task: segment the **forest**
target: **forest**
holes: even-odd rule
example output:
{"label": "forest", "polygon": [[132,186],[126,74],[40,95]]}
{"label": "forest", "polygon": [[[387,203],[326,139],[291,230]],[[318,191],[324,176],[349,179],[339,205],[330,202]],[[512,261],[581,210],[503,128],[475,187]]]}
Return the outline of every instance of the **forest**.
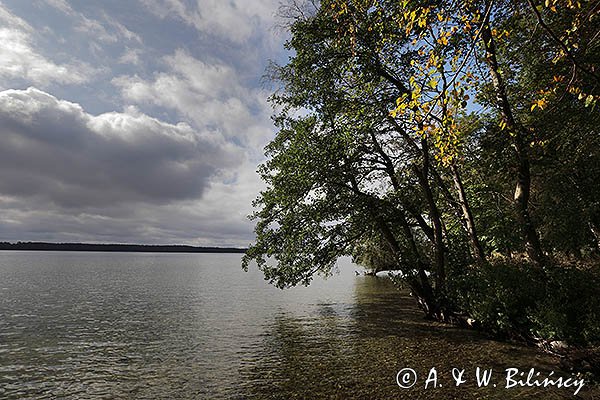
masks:
{"label": "forest", "polygon": [[267,279],[280,288],[309,283],[315,275],[335,274],[335,260],[347,255],[371,271],[395,271],[397,283],[408,288],[427,318],[473,326],[501,337],[536,342],[563,342],[571,344],[598,344],[600,337],[600,55],[600,2],[581,0],[500,0],[478,1],[380,0],[324,0],[288,3],[280,12],[290,35],[285,47],[291,52],[286,64],[270,66],[267,77],[275,84],[272,98],[277,135],[265,149],[267,159],[258,170],[267,187],[255,201],[256,240],[243,259],[243,267],[255,260]]}

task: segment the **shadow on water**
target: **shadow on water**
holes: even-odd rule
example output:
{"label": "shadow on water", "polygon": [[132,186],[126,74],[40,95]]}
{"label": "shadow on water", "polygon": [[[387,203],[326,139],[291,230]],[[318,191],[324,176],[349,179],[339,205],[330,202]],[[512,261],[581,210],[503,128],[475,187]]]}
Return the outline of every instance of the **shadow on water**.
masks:
{"label": "shadow on water", "polygon": [[[492,341],[480,334],[426,321],[407,293],[399,292],[387,278],[357,277],[349,270],[329,282],[317,281],[309,288],[300,288],[284,293],[264,284],[262,273],[240,274],[238,255],[201,256],[170,255],[52,254],[4,254],[0,259],[0,398],[9,400],[26,398],[97,399],[372,399],[552,399],[573,398],[571,389],[509,389],[477,388],[473,380],[476,367],[494,370],[493,383],[502,384],[502,371],[512,367],[527,371],[532,367],[541,372],[559,371],[556,360],[529,348]],[[402,390],[396,383],[396,375],[402,368],[413,368],[420,378],[414,387]],[[451,368],[464,368],[467,382],[458,389],[452,386]],[[428,371],[437,368],[440,387],[423,389]],[[600,398],[597,392],[585,387],[578,398]]]}
{"label": "shadow on water", "polygon": [[[341,308],[321,303],[313,319],[299,318],[287,313],[277,314],[266,328],[261,352],[254,361],[242,365],[240,372],[244,382],[237,398],[264,399],[526,399],[600,398],[597,390],[584,387],[577,397],[573,396],[574,389],[558,388],[532,388],[528,387],[506,388],[506,368],[518,368],[526,373],[533,367],[544,379],[553,370],[557,375],[570,376],[559,370],[556,360],[532,348],[493,341],[478,333],[424,320],[414,301],[407,293],[399,292],[387,278],[360,277],[355,279],[353,303]],[[396,375],[402,368],[411,368],[418,374],[418,381],[411,389],[401,389],[396,382]],[[488,387],[477,387],[475,374],[477,367],[494,370]],[[453,368],[465,369],[463,377],[468,381],[456,388],[451,372]],[[437,373],[437,387],[424,387],[428,374],[435,366]]]}

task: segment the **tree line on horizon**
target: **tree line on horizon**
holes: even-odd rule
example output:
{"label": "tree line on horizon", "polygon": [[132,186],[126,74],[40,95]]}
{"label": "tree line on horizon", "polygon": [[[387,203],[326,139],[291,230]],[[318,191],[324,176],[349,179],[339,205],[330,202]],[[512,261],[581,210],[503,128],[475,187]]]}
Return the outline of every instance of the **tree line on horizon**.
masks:
{"label": "tree line on horizon", "polygon": [[59,243],[37,242],[19,242],[14,243],[6,242],[0,242],[0,250],[22,250],[45,251],[90,251],[113,252],[167,252],[190,253],[243,253],[248,249],[239,248],[217,247],[208,247],[184,245],[143,245],[139,244],[81,243]]}
{"label": "tree line on horizon", "polygon": [[470,317],[486,329],[502,335],[590,342],[600,340],[600,282],[598,270],[600,249],[600,5],[597,1],[554,0],[436,1],[424,0],[326,0],[289,2],[280,12],[291,37],[285,44],[291,55],[286,65],[271,65],[268,75],[277,86],[271,100],[277,112],[274,120],[279,132],[265,150],[267,159],[258,170],[267,186],[255,202],[256,240],[243,259],[243,267],[256,260],[266,279],[281,288],[310,282],[315,274],[331,275],[339,256],[348,255],[372,270],[400,270],[402,283],[408,286],[428,317],[447,321]]}

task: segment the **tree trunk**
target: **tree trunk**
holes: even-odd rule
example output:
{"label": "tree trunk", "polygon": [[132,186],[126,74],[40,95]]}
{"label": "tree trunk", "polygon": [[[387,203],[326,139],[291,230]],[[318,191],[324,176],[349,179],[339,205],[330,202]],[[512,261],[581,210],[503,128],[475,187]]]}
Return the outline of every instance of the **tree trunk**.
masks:
{"label": "tree trunk", "polygon": [[429,154],[427,140],[423,138],[422,143],[423,163],[422,168],[415,166],[414,170],[421,186],[430,212],[430,216],[433,227],[435,261],[436,283],[436,288],[439,292],[444,290],[446,277],[445,270],[445,262],[443,236],[443,230],[441,220],[441,216],[433,195],[429,181]]}
{"label": "tree trunk", "polygon": [[[423,310],[428,318],[436,319],[440,319],[440,307],[438,303],[432,287],[425,271],[425,264],[421,258],[412,233],[405,218],[401,217],[401,222],[410,244],[411,249],[414,254],[414,260],[416,264],[418,278],[408,278],[406,280],[411,290],[419,305]],[[400,248],[398,242],[383,218],[378,218],[378,223],[381,231],[386,241],[395,255],[399,258],[400,254]]]}
{"label": "tree trunk", "polygon": [[480,242],[477,233],[473,216],[465,193],[464,188],[458,169],[455,164],[452,164],[450,168],[452,173],[455,188],[458,194],[460,204],[462,211],[465,224],[470,241],[473,256],[477,262],[485,262],[485,256]]}
{"label": "tree trunk", "polygon": [[[427,263],[423,261],[417,245],[412,231],[402,210],[397,210],[399,214],[400,223],[407,239],[413,256],[411,262],[416,263],[417,276],[406,280],[412,291],[414,296],[428,318],[440,320],[444,319],[445,315],[432,286],[426,272]],[[402,256],[400,247],[394,234],[382,216],[379,214],[378,207],[372,204],[371,211],[385,240],[398,260]],[[382,157],[386,166],[386,171],[395,190],[400,190],[401,188],[396,178],[395,169],[392,161],[380,145],[374,133],[371,133],[371,137],[376,150]],[[436,230],[429,227],[422,217],[416,213],[416,218],[424,232],[430,239],[434,238]],[[352,177],[351,182],[352,187],[355,192],[360,193],[356,180]],[[428,156],[424,160],[424,165],[428,167],[429,162]],[[442,276],[445,281],[444,266],[442,263]],[[436,232],[441,232],[441,224],[437,224],[440,228]],[[433,200],[430,187],[429,189],[430,197]],[[427,147],[425,145],[422,150],[427,151]],[[437,213],[437,208],[434,201],[433,204]],[[443,260],[443,248],[441,248],[442,254],[442,262]],[[430,182],[426,181],[428,188]],[[437,284],[436,287],[442,287]],[[437,270],[440,271],[439,265]]]}
{"label": "tree trunk", "polygon": [[490,71],[490,75],[495,92],[497,105],[507,130],[513,139],[513,146],[516,152],[518,165],[517,180],[513,200],[516,210],[518,220],[524,236],[527,254],[532,261],[539,263],[543,257],[539,240],[536,230],[529,213],[529,204],[531,181],[529,155],[528,145],[525,141],[525,135],[522,127],[514,118],[508,98],[505,85],[499,70],[496,53],[496,48],[488,20],[482,26],[481,36],[486,52],[486,60]]}

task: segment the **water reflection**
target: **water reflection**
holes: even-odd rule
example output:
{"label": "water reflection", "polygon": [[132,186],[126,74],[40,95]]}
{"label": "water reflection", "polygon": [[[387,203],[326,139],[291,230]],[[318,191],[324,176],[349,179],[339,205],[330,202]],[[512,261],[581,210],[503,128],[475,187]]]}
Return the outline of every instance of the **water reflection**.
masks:
{"label": "water reflection", "polygon": [[310,323],[288,314],[282,314],[275,317],[269,330],[266,334],[256,363],[242,367],[243,375],[250,384],[246,393],[241,394],[240,398],[272,399],[279,398],[329,398],[333,391],[339,390],[348,366],[344,363],[347,351],[348,329],[343,320],[331,314],[332,310],[326,306],[319,306],[321,317]]}
{"label": "water reflection", "polygon": [[402,392],[394,380],[399,369],[410,366],[424,375],[434,365],[440,372],[440,381],[450,382],[449,370],[453,367],[472,369],[479,366],[500,371],[508,367],[537,368],[544,371],[559,370],[554,360],[531,349],[491,341],[479,334],[425,321],[410,298],[396,290],[388,278],[354,276],[352,265],[328,281],[316,280],[310,287],[281,291],[266,284],[260,272],[241,273],[239,255],[185,255],[0,253],[0,399],[44,398],[79,399],[377,399],[403,398],[426,399],[453,398],[563,398],[571,393],[563,391],[512,391],[446,387],[425,391],[421,385]]}
{"label": "water reflection", "polygon": [[[287,314],[278,315],[268,328],[261,346],[262,353],[256,362],[243,368],[245,380],[251,383],[239,398],[270,399],[381,399],[401,398],[422,399],[560,399],[572,396],[572,390],[547,388],[541,389],[522,388],[504,389],[505,369],[512,367],[528,370],[535,367],[544,377],[551,371],[559,371],[556,361],[529,348],[492,341],[475,332],[458,329],[424,320],[410,297],[397,291],[388,278],[357,277],[354,286],[354,301],[344,313],[327,305],[320,305],[317,319],[309,322]],[[419,373],[421,381],[411,389],[400,389],[395,380],[396,372],[408,366]],[[499,382],[498,388],[480,388],[476,386],[474,373],[477,367],[494,370],[492,382]],[[436,367],[441,387],[424,390],[424,382],[431,367]],[[465,368],[465,377],[471,379],[459,388],[454,387],[451,374],[452,368]],[[579,394],[581,398],[593,398],[599,392],[588,390]]]}

